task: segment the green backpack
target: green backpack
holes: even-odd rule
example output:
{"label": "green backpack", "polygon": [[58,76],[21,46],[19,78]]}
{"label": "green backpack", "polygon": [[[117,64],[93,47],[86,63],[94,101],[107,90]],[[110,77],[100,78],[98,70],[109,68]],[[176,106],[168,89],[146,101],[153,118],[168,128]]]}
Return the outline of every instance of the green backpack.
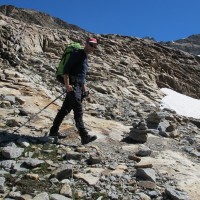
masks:
{"label": "green backpack", "polygon": [[60,79],[63,79],[62,76],[64,73],[64,67],[68,61],[71,53],[75,50],[82,49],[81,45],[79,44],[81,43],[72,43],[68,45],[65,50],[63,54],[60,62],[59,63],[56,73],[56,78],[61,82],[62,82],[64,81]]}

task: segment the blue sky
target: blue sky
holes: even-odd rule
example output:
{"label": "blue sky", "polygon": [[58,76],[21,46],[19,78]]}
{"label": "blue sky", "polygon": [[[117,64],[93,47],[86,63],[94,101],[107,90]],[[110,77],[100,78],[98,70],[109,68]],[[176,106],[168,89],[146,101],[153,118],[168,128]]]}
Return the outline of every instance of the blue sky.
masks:
{"label": "blue sky", "polygon": [[0,5],[13,5],[19,7],[32,9],[44,12],[52,16],[57,17],[71,24],[73,24],[93,33],[106,34],[117,34],[142,38],[146,36],[155,38],[158,41],[170,41],[185,38],[194,34],[200,34],[200,0],[0,0]]}

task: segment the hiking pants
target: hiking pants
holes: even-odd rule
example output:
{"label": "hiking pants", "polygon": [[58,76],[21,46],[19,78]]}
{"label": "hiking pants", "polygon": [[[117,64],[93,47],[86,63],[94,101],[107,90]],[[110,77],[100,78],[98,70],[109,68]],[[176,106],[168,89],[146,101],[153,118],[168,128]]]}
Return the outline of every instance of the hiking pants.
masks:
{"label": "hiking pants", "polygon": [[54,120],[53,125],[51,129],[51,132],[58,132],[60,126],[65,116],[66,116],[72,109],[74,113],[74,117],[77,129],[78,129],[80,134],[82,133],[85,128],[84,126],[83,117],[82,98],[82,84],[79,84],[77,83],[73,85],[73,91],[70,92],[66,94],[66,96],[61,108],[58,112]]}

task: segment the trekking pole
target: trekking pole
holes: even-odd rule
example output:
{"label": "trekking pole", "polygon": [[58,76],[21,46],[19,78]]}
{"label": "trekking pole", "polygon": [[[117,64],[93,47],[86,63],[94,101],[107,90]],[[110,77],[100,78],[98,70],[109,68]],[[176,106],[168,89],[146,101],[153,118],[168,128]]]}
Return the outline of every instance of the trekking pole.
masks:
{"label": "trekking pole", "polygon": [[55,98],[57,99],[55,99],[47,105],[37,113],[35,114],[31,117],[24,123],[19,127],[10,134],[13,134],[18,131],[18,130],[24,126],[30,121],[34,118],[40,113],[53,103],[62,96],[65,92],[62,93],[62,94],[57,97]]}

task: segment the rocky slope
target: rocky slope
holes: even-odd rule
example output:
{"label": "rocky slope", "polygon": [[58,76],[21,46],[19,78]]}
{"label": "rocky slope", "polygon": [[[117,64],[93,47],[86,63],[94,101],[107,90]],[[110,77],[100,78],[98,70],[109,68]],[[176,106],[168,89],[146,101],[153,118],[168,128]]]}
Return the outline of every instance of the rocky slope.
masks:
{"label": "rocky slope", "polygon": [[[53,18],[41,13],[4,6],[1,10],[0,21],[1,36],[0,45],[0,81],[0,115],[1,165],[0,190],[2,198],[7,199],[122,199],[198,199],[200,195],[198,190],[199,180],[199,149],[200,120],[183,117],[170,110],[160,110],[159,103],[163,95],[160,91],[160,87],[167,87],[196,98],[200,96],[199,86],[200,80],[200,62],[198,57],[148,40],[117,35],[100,35],[92,34],[80,29],[62,26],[52,27],[51,21]],[[90,65],[88,73],[88,85],[91,90],[91,96],[88,102],[84,102],[84,120],[89,131],[98,136],[98,140],[91,144],[84,147],[80,145],[80,141],[73,124],[72,115],[68,116],[62,126],[61,131],[69,133],[68,137],[62,140],[56,145],[46,136],[61,102],[59,98],[35,117],[37,113],[56,98],[62,94],[63,88],[55,79],[55,71],[65,45],[73,41],[84,42],[89,35],[93,35],[98,38],[100,44],[94,55],[90,56]],[[30,21],[25,17],[24,11],[30,15]],[[38,16],[42,24],[36,23]],[[22,16],[19,21],[18,16]]]}

